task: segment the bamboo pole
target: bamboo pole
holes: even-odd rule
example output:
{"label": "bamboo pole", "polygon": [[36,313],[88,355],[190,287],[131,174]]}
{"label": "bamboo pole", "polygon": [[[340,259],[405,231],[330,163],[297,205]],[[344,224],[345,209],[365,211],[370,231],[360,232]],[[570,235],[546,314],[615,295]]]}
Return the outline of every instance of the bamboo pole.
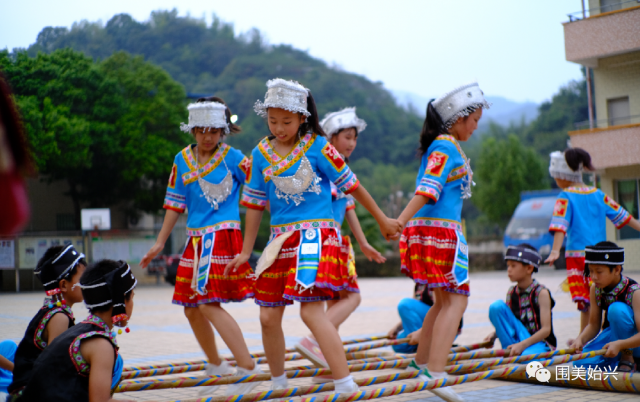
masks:
{"label": "bamboo pole", "polygon": [[[443,379],[424,382],[418,382],[414,384],[404,384],[389,388],[379,388],[369,391],[361,391],[350,394],[338,394],[334,393],[322,396],[292,399],[288,402],[348,402],[372,399],[406,393],[412,393],[430,389],[456,385],[491,378],[497,378],[526,371],[526,366],[520,365],[506,365],[492,370],[459,376],[454,376]],[[256,402],[269,399],[284,398],[334,390],[334,383],[326,383],[312,386],[299,387],[282,390],[274,390],[244,395],[237,395],[222,397],[210,397],[190,399],[170,402]],[[417,377],[418,371],[392,374],[385,376],[368,378],[354,381],[360,386],[365,386],[374,384],[413,378]],[[574,355],[565,355],[540,362],[544,367],[555,364],[560,364],[604,354],[603,350]]]}

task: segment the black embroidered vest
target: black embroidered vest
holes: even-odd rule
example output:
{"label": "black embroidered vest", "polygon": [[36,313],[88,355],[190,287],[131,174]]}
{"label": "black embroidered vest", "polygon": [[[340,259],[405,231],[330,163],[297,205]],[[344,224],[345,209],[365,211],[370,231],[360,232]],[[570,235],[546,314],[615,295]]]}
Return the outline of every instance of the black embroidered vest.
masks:
{"label": "black embroidered vest", "polygon": [[40,357],[33,366],[32,375],[23,392],[20,402],[39,402],[43,401],[74,402],[89,401],[89,375],[90,367],[81,355],[80,350],[81,341],[94,337],[103,337],[111,341],[114,347],[114,356],[117,357],[117,345],[115,341],[115,336],[104,322],[98,318],[90,315],[86,320],[64,332],[46,349],[42,353]]}
{"label": "black embroidered vest", "polygon": [[596,305],[605,311],[605,318],[602,327],[603,330],[611,325],[608,320],[608,309],[611,304],[615,302],[622,302],[631,307],[632,305],[633,294],[636,290],[640,290],[640,285],[634,280],[625,276],[622,276],[621,280],[612,290],[608,292],[600,288],[595,288]]}
{"label": "black embroidered vest", "polygon": [[13,378],[12,382],[8,388],[9,393],[15,393],[25,386],[31,376],[33,365],[36,360],[47,346],[47,342],[42,337],[47,325],[49,321],[55,314],[60,313],[65,314],[69,320],[69,327],[74,326],[74,318],[71,309],[65,306],[61,307],[54,306],[50,308],[46,303],[31,320],[19,345],[16,351],[14,365]]}
{"label": "black embroidered vest", "polygon": [[[541,326],[539,299],[540,292],[546,288],[535,280],[532,283],[525,291],[520,290],[517,285],[514,286],[509,289],[506,302],[515,316],[519,319],[531,335],[540,330]],[[548,344],[554,348],[558,345],[553,329],[553,320],[551,315],[551,330],[549,335],[545,340]],[[549,292],[551,304],[551,310],[556,305],[554,300]]]}

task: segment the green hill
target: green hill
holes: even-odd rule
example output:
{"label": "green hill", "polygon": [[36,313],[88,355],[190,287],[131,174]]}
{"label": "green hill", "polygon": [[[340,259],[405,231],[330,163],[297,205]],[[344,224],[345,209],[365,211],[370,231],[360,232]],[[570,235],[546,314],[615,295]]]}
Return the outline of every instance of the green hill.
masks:
{"label": "green hill", "polygon": [[320,115],[348,106],[356,106],[361,117],[367,121],[368,126],[352,158],[356,160],[365,156],[373,162],[405,165],[413,161],[422,122],[420,118],[398,106],[389,92],[383,88],[381,83],[375,83],[359,75],[337,70],[304,52],[285,45],[273,46],[265,44],[259,32],[255,30],[237,37],[232,26],[217,19],[208,27],[203,21],[187,17],[178,17],[177,10],[152,12],[149,21],[139,22],[126,14],[116,15],[105,24],[84,21],[73,25],[71,29],[56,27],[46,27],[39,34],[36,42],[26,50],[33,57],[40,51],[48,52],[67,47],[80,51],[96,59],[105,59],[118,50],[141,55],[147,60],[163,68],[190,93],[216,95],[224,98],[238,117],[244,133],[228,141],[246,153],[268,132],[265,123],[252,111],[255,101],[263,97],[266,90],[265,81],[277,77],[296,80],[311,89],[317,103]]}

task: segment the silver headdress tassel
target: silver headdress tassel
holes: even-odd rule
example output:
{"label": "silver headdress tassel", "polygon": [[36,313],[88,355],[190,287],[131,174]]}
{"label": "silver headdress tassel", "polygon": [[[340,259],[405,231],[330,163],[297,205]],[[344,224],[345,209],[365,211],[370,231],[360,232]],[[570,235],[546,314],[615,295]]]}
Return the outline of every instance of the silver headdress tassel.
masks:
{"label": "silver headdress tassel", "polygon": [[190,132],[192,128],[196,127],[213,128],[219,128],[224,129],[224,134],[229,134],[230,130],[226,117],[226,111],[227,107],[223,104],[216,102],[200,102],[198,103],[190,103],[187,108],[189,112],[189,124],[181,123],[180,129],[185,132]]}
{"label": "silver headdress tassel", "polygon": [[461,117],[465,117],[469,115],[479,108],[489,109],[490,105],[485,99],[482,91],[476,82],[473,82],[459,87],[445,94],[433,101],[433,105],[440,116],[447,130]]}
{"label": "silver headdress tassel", "polygon": [[267,118],[267,108],[277,108],[296,113],[300,113],[308,117],[311,115],[307,108],[308,89],[297,82],[278,78],[267,81],[267,89],[265,96],[264,102],[257,100],[254,106],[255,111],[259,116]]}
{"label": "silver headdress tassel", "polygon": [[326,115],[320,124],[328,139],[330,141],[332,136],[344,129],[352,127],[356,129],[358,134],[366,128],[366,123],[364,120],[357,117],[355,107],[348,107],[339,111],[330,113]]}
{"label": "silver headdress tassel", "polygon": [[565,154],[559,151],[556,151],[550,154],[550,161],[549,172],[551,177],[555,179],[559,179],[579,183],[583,181],[582,177],[583,171],[583,167],[581,163],[577,172],[573,170],[568,166],[566,161]]}

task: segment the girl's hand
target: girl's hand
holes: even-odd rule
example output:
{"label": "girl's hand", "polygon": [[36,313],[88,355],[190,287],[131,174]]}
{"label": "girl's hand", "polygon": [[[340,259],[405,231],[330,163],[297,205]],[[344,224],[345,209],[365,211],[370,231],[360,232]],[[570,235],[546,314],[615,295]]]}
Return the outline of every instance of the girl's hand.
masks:
{"label": "girl's hand", "polygon": [[397,327],[394,327],[388,332],[387,337],[390,340],[394,340],[396,339],[398,334]]}
{"label": "girl's hand", "polygon": [[406,336],[409,338],[409,342],[407,342],[411,345],[415,345],[419,344],[419,342],[421,334],[421,329],[419,329]]}
{"label": "girl's hand", "polygon": [[616,357],[620,352],[622,348],[620,344],[620,341],[613,341],[615,342],[611,342],[604,345],[603,348],[607,350],[607,351],[604,356],[610,358]]}
{"label": "girl's hand", "polygon": [[402,231],[402,227],[398,221],[394,219],[386,218],[387,219],[380,224],[380,229],[382,233],[386,240],[396,240],[399,238]]}
{"label": "girl's hand", "polygon": [[224,272],[224,276],[228,276],[229,275],[231,271],[236,272],[239,267],[244,264],[247,263],[250,257],[250,253],[244,254],[246,253],[241,253],[232,260],[225,268]]}
{"label": "girl's hand", "polygon": [[369,244],[367,243],[365,244],[360,246],[361,250],[366,257],[367,257],[369,261],[374,261],[378,263],[384,263],[387,259],[379,252]]}
{"label": "girl's hand", "polygon": [[581,352],[583,348],[583,344],[579,337],[576,339],[567,341],[569,342],[567,343],[569,347],[575,349],[575,353],[579,353]]}
{"label": "girl's hand", "polygon": [[484,338],[483,342],[491,342],[492,348],[495,341],[497,338],[495,332],[488,335],[488,336]]}
{"label": "girl's hand", "polygon": [[553,264],[560,256],[560,252],[557,250],[552,250],[549,256],[544,262],[548,264]]}
{"label": "girl's hand", "polygon": [[144,256],[141,260],[139,265],[143,268],[143,269],[147,267],[151,261],[152,260],[163,250],[165,244],[161,244],[155,243],[151,248]]}
{"label": "girl's hand", "polygon": [[508,356],[517,356],[521,355],[524,350],[527,349],[521,344],[523,343],[517,343],[507,347],[508,350],[510,350],[510,355]]}

